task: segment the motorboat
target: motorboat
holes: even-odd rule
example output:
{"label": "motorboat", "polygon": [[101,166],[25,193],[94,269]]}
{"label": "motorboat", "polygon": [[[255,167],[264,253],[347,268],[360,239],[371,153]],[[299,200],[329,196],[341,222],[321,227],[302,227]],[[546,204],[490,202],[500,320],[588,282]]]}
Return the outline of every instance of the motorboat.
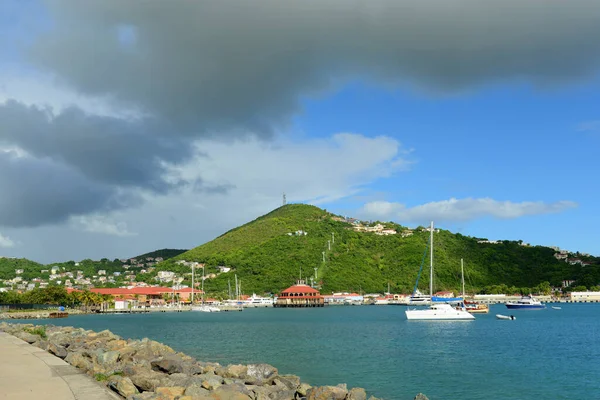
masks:
{"label": "motorboat", "polygon": [[516,320],[516,317],[513,315],[508,316],[506,315],[496,314],[496,318],[502,320]]}
{"label": "motorboat", "polygon": [[557,310],[561,310],[562,308],[558,306],[553,306],[550,308]]}
{"label": "motorboat", "polygon": [[508,302],[505,304],[507,308],[512,309],[543,309],[547,307],[544,304],[534,298],[530,295],[528,296],[523,296],[516,302]]}
{"label": "motorboat", "polygon": [[489,313],[489,307],[487,304],[483,304],[474,302],[469,302],[465,301],[465,306],[466,310],[470,313]]}

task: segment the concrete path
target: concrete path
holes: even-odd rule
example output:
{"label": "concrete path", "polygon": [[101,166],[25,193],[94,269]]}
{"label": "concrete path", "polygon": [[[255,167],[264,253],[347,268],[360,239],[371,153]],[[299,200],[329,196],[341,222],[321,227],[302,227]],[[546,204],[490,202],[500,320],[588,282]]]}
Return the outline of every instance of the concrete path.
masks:
{"label": "concrete path", "polygon": [[47,352],[4,332],[0,332],[0,399],[23,400],[115,400],[121,398],[91,378],[59,358]]}

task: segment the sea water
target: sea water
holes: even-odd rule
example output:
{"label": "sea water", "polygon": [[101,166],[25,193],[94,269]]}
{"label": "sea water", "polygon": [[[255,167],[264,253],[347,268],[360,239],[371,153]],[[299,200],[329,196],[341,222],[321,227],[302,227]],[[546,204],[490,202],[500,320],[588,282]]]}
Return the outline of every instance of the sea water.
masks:
{"label": "sea water", "polygon": [[[477,314],[475,321],[406,321],[405,308],[398,306],[348,306],[302,309],[248,309],[241,312],[204,313],[198,312],[71,316],[66,319],[39,321],[60,325],[69,325],[98,331],[108,329],[126,338],[148,337],[202,360],[222,363],[268,363],[278,368],[281,374],[295,374],[311,385],[334,385],[347,382],[348,387],[364,387],[370,395],[386,399],[410,400],[421,391],[432,400],[531,399],[583,399],[600,398],[600,304],[563,304],[561,310],[508,310],[502,305],[492,305],[489,314]],[[515,321],[497,320],[495,314],[516,315]]]}

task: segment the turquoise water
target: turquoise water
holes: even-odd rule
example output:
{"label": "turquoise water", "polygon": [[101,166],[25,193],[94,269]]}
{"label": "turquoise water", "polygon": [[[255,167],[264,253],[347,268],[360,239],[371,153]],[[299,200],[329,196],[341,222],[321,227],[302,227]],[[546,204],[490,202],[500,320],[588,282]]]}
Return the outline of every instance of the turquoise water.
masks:
{"label": "turquoise water", "polygon": [[[566,304],[559,310],[508,310],[502,305],[491,306],[490,314],[479,314],[472,322],[406,321],[403,307],[391,306],[332,307],[308,309],[259,309],[230,313],[158,313],[131,315],[104,315],[72,316],[67,319],[47,321],[57,325],[70,325],[96,330],[108,329],[124,337],[138,338],[149,337],[202,360],[219,362],[223,364],[264,362],[276,366],[280,372],[299,375],[305,381],[314,385],[347,383],[349,387],[364,387],[369,394],[388,399],[409,400],[422,391],[432,400],[451,399],[473,400],[486,399],[569,399],[600,398],[600,304]],[[516,321],[502,321],[494,318],[497,313],[516,315]]]}

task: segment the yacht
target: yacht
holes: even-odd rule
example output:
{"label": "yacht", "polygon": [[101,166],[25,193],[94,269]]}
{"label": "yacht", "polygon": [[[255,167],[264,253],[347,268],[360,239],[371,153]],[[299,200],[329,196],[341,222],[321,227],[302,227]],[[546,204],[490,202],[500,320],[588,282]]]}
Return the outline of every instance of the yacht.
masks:
{"label": "yacht", "polygon": [[265,297],[257,296],[254,292],[253,295],[247,299],[243,301],[242,302],[242,306],[245,307],[250,308],[269,307],[273,307],[274,301],[274,299],[270,297]]}
{"label": "yacht", "polygon": [[547,307],[542,303],[534,298],[530,295],[528,296],[524,296],[516,302],[508,302],[505,304],[507,308],[512,309],[543,309]]}

